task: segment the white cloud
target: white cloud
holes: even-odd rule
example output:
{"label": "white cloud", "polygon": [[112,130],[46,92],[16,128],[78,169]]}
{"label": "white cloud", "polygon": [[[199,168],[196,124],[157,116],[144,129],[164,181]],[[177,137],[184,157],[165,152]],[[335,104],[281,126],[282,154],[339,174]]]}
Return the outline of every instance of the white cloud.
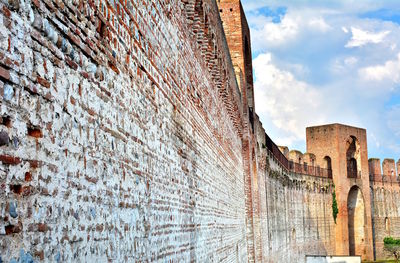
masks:
{"label": "white cloud", "polygon": [[338,0],[334,1],[318,0],[311,1],[307,0],[298,0],[294,1],[282,0],[246,0],[241,2],[242,3],[246,12],[253,11],[265,7],[280,7],[285,6],[291,8],[308,8],[319,9],[323,8],[327,9],[334,10],[346,11],[346,13],[356,14],[371,11],[378,10],[382,8],[386,8],[390,10],[398,10],[399,6],[397,0],[385,0],[381,1],[371,0]]}
{"label": "white cloud", "polygon": [[377,148],[380,148],[381,143],[380,145],[380,143],[373,132],[370,132],[369,137],[373,141]]}
{"label": "white cloud", "polygon": [[323,98],[322,94],[312,86],[304,82],[297,80],[290,72],[281,70],[272,63],[271,53],[259,55],[253,62],[256,81],[255,85],[256,101],[256,109],[257,113],[268,118],[277,128],[285,131],[287,135],[277,139],[279,144],[289,144],[295,140],[301,140],[305,139],[305,128],[309,123],[310,118],[317,123],[323,123],[325,119],[324,114],[321,110]]}
{"label": "white cloud", "polygon": [[[252,36],[253,50],[261,50],[266,48],[264,47],[278,47],[290,43],[303,36],[305,32],[314,32],[325,33],[332,29],[332,28],[323,17],[307,9],[303,10],[288,10],[286,14],[282,15],[280,23],[273,22],[272,19],[266,20],[266,17],[261,15],[256,15],[250,16],[249,20],[252,26],[253,26],[251,32]],[[264,26],[261,26],[262,22]]]}
{"label": "white cloud", "polygon": [[321,17],[317,17],[319,18],[312,18],[308,23],[311,28],[314,28],[322,32],[326,32],[331,29],[332,29],[332,27],[326,23],[326,21]]}
{"label": "white cloud", "polygon": [[345,64],[350,66],[356,64],[358,61],[359,60],[355,57],[352,56],[350,57],[345,58],[344,62]]}
{"label": "white cloud", "polygon": [[286,15],[282,18],[280,23],[267,22],[261,30],[256,30],[251,33],[254,34],[255,42],[261,41],[259,42],[263,43],[268,42],[268,44],[273,45],[279,45],[286,41],[289,41],[297,35],[299,26],[299,22],[297,18]]}
{"label": "white cloud", "polygon": [[385,148],[390,149],[394,152],[398,153],[398,155],[392,156],[385,156],[387,157],[394,158],[398,159],[400,156],[400,104],[396,104],[396,105],[391,106],[385,114],[386,125],[384,125],[388,128],[387,131],[386,136],[383,140],[383,145],[384,143]]}
{"label": "white cloud", "polygon": [[365,45],[371,43],[377,44],[382,42],[386,36],[391,32],[389,31],[385,31],[376,33],[362,30],[354,27],[351,27],[352,37],[350,41],[344,46],[348,48],[356,47],[360,47]]}
{"label": "white cloud", "polygon": [[[383,9],[388,10],[399,8],[398,1],[353,0],[323,1],[247,0],[242,2],[246,11],[253,10],[247,14],[251,28],[253,56],[258,56],[253,61],[255,85],[256,110],[268,134],[279,144],[284,144],[292,148],[302,148],[305,144],[305,127],[315,125],[337,122],[366,128],[370,140],[369,153],[372,158],[400,157],[400,112],[389,107],[400,102],[396,96],[400,91],[400,27],[398,23],[382,20],[377,17],[363,18],[366,13]],[[286,10],[279,23],[271,17],[269,11],[275,8]]]}
{"label": "white cloud", "polygon": [[346,74],[348,72],[354,70],[359,60],[358,58],[353,56],[348,56],[350,57],[343,57],[345,58],[339,57],[340,58],[335,58],[331,65],[330,70],[333,74],[340,75]]}
{"label": "white cloud", "polygon": [[399,53],[396,60],[391,60],[387,61],[382,65],[371,66],[359,69],[359,73],[360,77],[368,81],[389,81],[395,83],[400,83],[400,53]]}

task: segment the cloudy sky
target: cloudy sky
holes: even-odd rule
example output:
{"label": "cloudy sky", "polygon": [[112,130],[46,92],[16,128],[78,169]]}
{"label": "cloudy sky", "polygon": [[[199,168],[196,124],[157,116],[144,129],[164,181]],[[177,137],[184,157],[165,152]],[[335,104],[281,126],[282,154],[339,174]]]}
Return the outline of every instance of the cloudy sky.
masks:
{"label": "cloudy sky", "polygon": [[400,159],[400,1],[345,0],[327,1],[241,0],[251,29],[256,105],[256,110],[260,117],[267,132],[278,144],[305,151],[305,127],[310,126],[337,122],[365,128],[368,134],[369,157]]}

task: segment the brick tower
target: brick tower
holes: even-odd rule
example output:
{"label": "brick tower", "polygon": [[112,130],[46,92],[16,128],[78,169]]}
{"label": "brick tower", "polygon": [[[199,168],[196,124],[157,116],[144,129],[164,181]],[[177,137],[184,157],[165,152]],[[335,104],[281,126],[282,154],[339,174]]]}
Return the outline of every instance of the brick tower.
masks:
{"label": "brick tower", "polygon": [[250,36],[250,32],[244,12],[240,0],[217,0],[218,7],[224,30],[231,58],[241,95],[243,118],[244,118],[243,125],[242,151],[245,180],[246,206],[247,229],[246,233],[248,254],[249,262],[258,262],[262,261],[262,250],[260,226],[260,222],[259,181],[257,177],[257,162],[255,130],[254,121],[256,117],[254,109],[253,81],[252,72],[252,62]]}
{"label": "brick tower", "polygon": [[338,124],[332,124],[307,128],[306,132],[307,142],[307,151],[315,154],[317,164],[324,168],[331,166],[339,211],[336,228],[336,254],[341,255],[359,255],[364,259],[373,260],[373,252],[372,224],[370,194],[369,169],[367,146],[366,130],[349,126]]}
{"label": "brick tower", "polygon": [[223,22],[223,26],[232,60],[233,65],[235,69],[238,83],[241,90],[243,104],[247,104],[251,111],[254,111],[253,76],[252,78],[252,62],[251,49],[250,32],[244,12],[240,0],[219,0],[217,1],[221,18]]}

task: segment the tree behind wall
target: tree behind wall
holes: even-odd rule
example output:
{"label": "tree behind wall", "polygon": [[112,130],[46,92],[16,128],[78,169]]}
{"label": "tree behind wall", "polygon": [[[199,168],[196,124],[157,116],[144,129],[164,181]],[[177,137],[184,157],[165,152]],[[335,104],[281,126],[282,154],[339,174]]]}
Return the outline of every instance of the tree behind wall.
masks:
{"label": "tree behind wall", "polygon": [[400,239],[395,239],[391,237],[385,237],[384,240],[384,249],[392,254],[397,262],[399,261],[400,255]]}

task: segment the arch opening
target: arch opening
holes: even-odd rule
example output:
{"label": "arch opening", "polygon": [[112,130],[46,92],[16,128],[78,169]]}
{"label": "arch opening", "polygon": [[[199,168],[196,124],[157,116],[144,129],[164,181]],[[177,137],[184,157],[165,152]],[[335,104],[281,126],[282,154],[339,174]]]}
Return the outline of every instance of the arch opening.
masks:
{"label": "arch opening", "polygon": [[346,153],[347,167],[347,177],[350,178],[359,178],[360,176],[360,148],[359,143],[356,137],[354,136],[350,136],[350,137],[347,141],[347,149]]}
{"label": "arch opening", "polygon": [[388,217],[385,217],[385,227],[386,235],[389,236],[390,236],[390,221]]}
{"label": "arch opening", "polygon": [[347,163],[348,177],[349,178],[357,178],[357,160],[354,158],[350,158]]}
{"label": "arch opening", "polygon": [[363,195],[359,187],[353,186],[349,192],[347,205],[348,213],[348,222],[349,244],[349,256],[360,256],[365,259],[366,255],[365,229],[366,221],[364,201]]}
{"label": "arch opening", "polygon": [[325,168],[327,172],[328,178],[332,178],[332,165],[331,158],[329,156],[325,156],[323,160],[324,160],[324,168]]}

